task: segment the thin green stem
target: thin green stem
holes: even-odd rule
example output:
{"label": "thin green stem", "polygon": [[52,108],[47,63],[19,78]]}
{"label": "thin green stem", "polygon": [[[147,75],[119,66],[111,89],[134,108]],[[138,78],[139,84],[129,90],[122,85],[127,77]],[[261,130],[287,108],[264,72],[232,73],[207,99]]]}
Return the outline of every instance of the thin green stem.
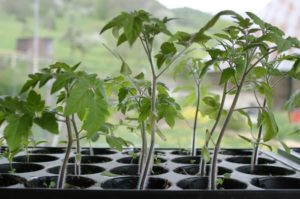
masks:
{"label": "thin green stem", "polygon": [[194,156],[196,156],[196,135],[197,129],[198,119],[200,104],[200,99],[201,95],[200,90],[200,84],[196,84],[196,105],[194,121],[193,126],[192,144],[192,150],[191,148],[192,152],[191,155]]}
{"label": "thin green stem", "polygon": [[74,113],[71,118],[72,125],[75,133],[76,147],[75,164],[74,163],[75,169],[75,175],[80,175],[81,173],[81,151],[80,142],[79,133],[76,123]]}
{"label": "thin green stem", "polygon": [[146,189],[148,180],[154,159],[154,154],[155,138],[157,125],[156,122],[156,114],[157,116],[156,109],[156,98],[157,82],[157,78],[155,68],[153,63],[151,51],[149,51],[150,47],[148,46],[149,44],[141,39],[141,41],[145,49],[147,57],[149,61],[152,74],[152,82],[151,103],[151,109],[149,118],[150,124],[150,144],[146,158],[146,161],[141,171],[140,179],[139,180],[138,185],[138,189],[142,190]]}
{"label": "thin green stem", "polygon": [[64,188],[66,176],[66,168],[70,155],[72,147],[72,130],[70,122],[70,119],[67,115],[66,117],[66,121],[65,121],[67,129],[68,137],[68,142],[66,151],[64,159],[60,169],[58,181],[57,186],[58,189],[60,189]]}
{"label": "thin green stem", "polygon": [[[255,172],[254,171],[255,164],[256,166],[258,161],[258,156],[259,146],[261,139],[262,135],[262,131],[263,125],[260,125],[257,138],[255,144],[254,142],[254,146],[251,159],[251,173]],[[266,105],[266,99],[264,99],[263,105],[262,109],[265,109]]]}
{"label": "thin green stem", "polygon": [[[205,147],[208,148],[209,142],[211,139],[214,133],[216,128],[218,125],[220,121],[224,106],[227,94],[227,83],[226,81],[223,88],[223,92],[221,101],[217,116],[214,124],[208,135],[208,136],[205,141]],[[206,164],[204,160],[204,159],[201,158],[199,171],[201,176],[205,176],[206,174],[206,169],[205,171]]]}

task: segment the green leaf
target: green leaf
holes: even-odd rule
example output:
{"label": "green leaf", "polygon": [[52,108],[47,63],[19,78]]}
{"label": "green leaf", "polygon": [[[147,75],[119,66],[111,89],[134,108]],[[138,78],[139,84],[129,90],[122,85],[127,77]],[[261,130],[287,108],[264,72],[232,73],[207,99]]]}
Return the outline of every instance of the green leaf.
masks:
{"label": "green leaf", "polygon": [[210,156],[208,148],[204,146],[201,151],[201,157],[206,163],[210,161]]}
{"label": "green leaf", "polygon": [[83,119],[84,115],[86,112],[87,107],[89,106],[90,100],[92,97],[93,99],[93,94],[91,93],[90,88],[89,81],[85,78],[81,78],[74,86],[70,92],[70,94],[66,101],[66,107],[65,105],[64,115],[67,116],[75,113],[79,113],[78,114],[81,120]]}
{"label": "green leaf", "polygon": [[127,148],[130,144],[131,145],[133,144],[131,143],[127,141],[126,141],[120,137],[111,136],[107,135],[106,137],[106,141],[109,145],[110,147],[114,148],[119,151],[122,151],[123,147],[123,146],[127,146]]}
{"label": "green leaf", "polygon": [[41,117],[40,118],[36,118],[34,119],[34,123],[35,123],[41,127],[42,128],[50,132],[51,133],[55,134],[59,134],[58,125],[55,115],[55,113],[44,111],[46,112],[43,112]]}
{"label": "green leaf", "polygon": [[254,67],[253,70],[254,73],[257,78],[259,78],[263,77],[267,75],[267,71],[264,67],[258,66],[259,67]]}
{"label": "green leaf", "polygon": [[51,78],[52,80],[52,75],[48,73],[43,73],[45,74],[41,74],[40,77],[39,84],[39,88],[43,87]]}
{"label": "green leaf", "polygon": [[286,109],[290,111],[294,109],[295,108],[299,108],[300,106],[300,90],[297,90],[290,98],[285,104],[284,106],[285,108]]}
{"label": "green leaf", "polygon": [[126,62],[122,61],[122,63],[120,73],[124,75],[128,75],[132,74],[132,72],[129,66]]}
{"label": "green leaf", "polygon": [[120,104],[124,99],[125,99],[128,94],[128,88],[126,87],[121,87],[119,90],[118,95],[118,100]]}
{"label": "green leaf", "polygon": [[261,27],[263,30],[265,27],[265,22],[258,17],[254,14],[251,12],[246,12],[247,15],[252,19],[254,23]]}
{"label": "green leaf", "polygon": [[62,62],[57,62],[54,64],[50,65],[50,68],[53,69],[64,69],[66,71],[71,71],[71,67],[67,64]]}
{"label": "green leaf", "polygon": [[124,15],[123,13],[119,15],[114,18],[104,26],[100,32],[100,34],[101,34],[107,30],[110,29],[114,27],[121,26],[125,16]]}
{"label": "green leaf", "polygon": [[161,52],[164,54],[174,54],[178,51],[177,50],[173,43],[169,42],[165,42],[161,45],[160,49],[161,47]]}
{"label": "green leaf", "polygon": [[284,149],[287,153],[290,153],[290,149],[285,142],[281,141],[280,142]]}
{"label": "green leaf", "polygon": [[71,69],[73,72],[77,70],[76,69],[80,66],[81,62],[78,62],[78,63],[71,67]]}
{"label": "green leaf", "polygon": [[73,77],[73,75],[74,74],[66,72],[68,73],[59,73],[57,76],[55,81],[52,86],[51,90],[51,94],[52,94],[58,91],[67,85],[67,84]]}
{"label": "green leaf", "polygon": [[32,120],[33,118],[29,115],[17,116],[19,115],[12,115],[7,118],[8,123],[4,130],[4,137],[9,147],[10,151],[17,151],[21,146],[23,140],[27,140],[32,126]]}
{"label": "green leaf", "polygon": [[32,79],[27,80],[25,84],[23,86],[20,92],[20,94],[24,93],[25,92],[30,88],[33,87],[31,88],[35,87],[39,80],[39,79],[38,75],[34,74],[32,76],[32,74],[28,76]]}
{"label": "green leaf", "polygon": [[144,79],[144,73],[142,72],[140,73],[134,77],[135,79],[142,80]]}
{"label": "green leaf", "polygon": [[117,47],[118,46],[127,41],[127,39],[124,33],[123,34],[122,33],[118,39],[117,43]]}
{"label": "green leaf", "polygon": [[226,82],[232,77],[235,75],[235,70],[232,68],[227,68],[222,71],[219,84],[222,84]]}
{"label": "green leaf", "polygon": [[251,130],[253,126],[253,124],[249,114],[243,110],[238,110],[239,113],[247,118],[247,122],[249,127],[250,127]]}
{"label": "green leaf", "polygon": [[173,108],[169,106],[165,108],[164,111],[164,118],[166,122],[170,127],[174,127],[175,123],[175,118],[177,114],[176,115],[176,110]]}
{"label": "green leaf", "polygon": [[139,17],[135,17],[131,15],[128,15],[123,22],[123,26],[125,35],[130,46],[131,45],[136,41],[136,40],[140,34],[142,30],[142,22],[140,18]]}
{"label": "green leaf", "polygon": [[278,131],[278,127],[274,116],[272,112],[263,110],[262,113],[262,122],[265,128],[264,136],[263,138],[264,142],[266,142],[272,139],[276,136],[277,136]]}
{"label": "green leaf", "polygon": [[251,144],[252,144],[252,140],[244,136],[239,134],[238,136],[247,142]]}
{"label": "green leaf", "polygon": [[300,129],[297,129],[292,132],[287,135],[300,135]]}
{"label": "green leaf", "polygon": [[34,90],[31,90],[28,95],[27,97],[26,104],[26,108],[31,112],[40,112],[44,109],[45,103],[46,102],[41,99],[41,95],[37,94]]}
{"label": "green leaf", "polygon": [[0,126],[1,126],[5,119],[5,116],[4,111],[3,113],[0,109]]}
{"label": "green leaf", "polygon": [[86,116],[83,121],[82,129],[86,130],[87,132],[87,138],[91,138],[101,127],[105,122],[108,115],[109,115],[108,108],[106,101],[102,98],[98,96],[96,96],[91,99],[90,99],[88,104]]}
{"label": "green leaf", "polygon": [[150,99],[146,98],[144,98],[141,102],[140,115],[139,113],[138,121],[141,122],[145,121],[149,115],[150,113],[151,103]]}
{"label": "green leaf", "polygon": [[167,140],[166,136],[162,133],[159,127],[156,127],[156,132],[159,137],[164,141],[168,141]]}

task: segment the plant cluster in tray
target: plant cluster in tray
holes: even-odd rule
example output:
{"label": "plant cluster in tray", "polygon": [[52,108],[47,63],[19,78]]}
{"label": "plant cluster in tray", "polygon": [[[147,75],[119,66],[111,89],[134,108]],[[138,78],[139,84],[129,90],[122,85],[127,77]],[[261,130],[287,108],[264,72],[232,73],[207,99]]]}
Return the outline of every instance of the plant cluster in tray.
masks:
{"label": "plant cluster in tray", "polygon": [[[246,18],[232,11],[223,11],[214,16],[207,24],[193,34],[180,31],[172,33],[166,24],[175,19],[169,18],[158,19],[141,10],[128,13],[123,12],[111,20],[102,28],[101,33],[111,30],[117,41],[117,46],[126,44],[130,47],[139,43],[148,61],[149,74],[141,73],[135,74],[118,51],[104,45],[112,54],[122,62],[119,76],[100,79],[98,75],[79,70],[80,63],[72,66],[59,62],[30,75],[18,96],[4,96],[0,98],[0,124],[4,126],[4,135],[0,142],[8,145],[1,149],[2,161],[7,163],[0,165],[1,178],[4,186],[18,182],[28,187],[58,188],[87,187],[107,189],[206,189],[213,190],[220,189],[238,189],[281,188],[299,188],[295,185],[286,187],[280,176],[290,175],[284,180],[298,183],[298,173],[290,168],[282,168],[283,164],[263,154],[259,155],[261,146],[272,147],[267,143],[276,137],[279,130],[273,113],[272,100],[272,90],[284,78],[299,78],[300,55],[287,53],[291,49],[300,47],[300,43],[296,38],[288,37],[278,28],[263,21],[252,13],[246,12]],[[194,83],[196,101],[194,122],[191,134],[192,145],[188,150],[155,150],[156,136],[165,137],[158,124],[164,122],[170,127],[174,127],[176,119],[182,119],[181,108],[179,104],[163,81],[166,72],[174,72],[174,76],[188,72]],[[237,155],[235,150],[221,150],[221,145],[230,121],[237,113],[247,118],[251,135],[239,136],[253,145],[253,150],[240,151]],[[130,152],[121,153],[110,149],[81,148],[81,140],[95,141],[103,135],[110,147],[122,151],[123,146],[128,147],[134,144],[124,138],[115,136],[114,132],[119,124],[140,132],[140,147]],[[32,141],[32,127],[36,125],[54,134],[59,134],[59,122],[66,126],[67,138],[67,148],[37,148],[31,146],[39,144]],[[202,97],[203,80],[210,69],[220,73],[219,85],[224,89],[221,96],[211,93],[205,93]],[[200,112],[214,121],[212,126],[204,132],[205,138],[203,146],[197,146],[198,117]],[[219,33],[209,34],[209,29],[224,15],[232,17],[234,22]],[[237,103],[243,91],[252,92],[258,103],[250,107],[237,107]],[[50,84],[50,94],[56,97],[55,105],[47,104],[38,90]],[[115,108],[126,118],[116,123],[109,123],[108,118],[111,110]],[[256,124],[257,132],[253,132],[253,122],[248,113],[248,109],[256,109],[258,114]],[[282,71],[278,68],[282,62],[289,62],[293,65],[290,71]],[[298,94],[287,103],[289,108],[297,107]],[[203,59],[195,56],[195,51],[205,52],[209,58]],[[234,96],[227,109],[224,105],[229,95]],[[16,176],[3,173],[24,173],[28,174]],[[263,176],[274,176],[271,181]],[[129,177],[116,177],[114,176],[127,175]],[[155,46],[159,46],[157,52]]]}

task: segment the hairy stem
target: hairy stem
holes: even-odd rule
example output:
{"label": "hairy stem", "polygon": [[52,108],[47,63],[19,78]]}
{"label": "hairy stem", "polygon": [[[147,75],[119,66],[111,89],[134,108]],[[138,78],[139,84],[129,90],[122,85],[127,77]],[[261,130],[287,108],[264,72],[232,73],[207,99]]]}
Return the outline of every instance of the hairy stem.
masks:
{"label": "hairy stem", "polygon": [[212,161],[210,174],[210,178],[209,189],[216,190],[216,184],[217,166],[217,159],[220,148],[221,142],[225,133],[225,131],[233,113],[236,105],[244,83],[246,77],[246,73],[244,72],[239,84],[237,90],[230,108],[223,125],[222,127],[215,146]]}
{"label": "hairy stem", "polygon": [[[227,82],[225,82],[223,90],[222,98],[221,100],[220,107],[218,111],[216,119],[214,124],[208,135],[208,136],[205,141],[205,147],[208,148],[209,142],[214,133],[217,126],[220,121],[223,109],[224,106],[227,93]],[[201,176],[205,176],[206,174],[206,163],[203,158],[201,158],[199,168],[199,172]]]}
{"label": "hairy stem", "polygon": [[146,131],[145,122],[142,122],[141,125],[141,129],[142,145],[140,154],[139,165],[138,174],[141,174],[142,170],[142,168],[143,168],[145,164],[145,160],[147,153],[147,142]]}
{"label": "hairy stem", "polygon": [[77,125],[76,124],[74,115],[72,115],[72,119],[71,120],[75,134],[76,143],[76,147],[75,164],[74,163],[75,171],[75,175],[80,175],[81,173],[81,150],[80,143],[79,132],[77,128]]}
{"label": "hairy stem", "polygon": [[153,164],[154,158],[154,147],[155,143],[156,125],[156,91],[157,81],[155,75],[153,78],[152,84],[151,103],[151,111],[149,119],[150,119],[150,125],[151,131],[150,140],[150,144],[146,158],[146,161],[141,173],[139,182],[138,187],[138,189],[144,190],[146,188],[151,169]]}
{"label": "hairy stem", "polygon": [[65,121],[67,129],[68,137],[68,142],[66,151],[65,156],[63,162],[63,164],[61,166],[58,179],[57,188],[61,189],[64,188],[65,181],[66,177],[66,168],[69,158],[72,147],[72,141],[73,143],[72,136],[72,130],[71,126],[70,119],[67,115],[66,117],[66,121]]}
{"label": "hairy stem", "polygon": [[[251,173],[255,172],[254,171],[255,164],[256,166],[258,161],[258,156],[259,146],[262,135],[262,125],[260,125],[257,138],[255,144],[254,142],[254,146],[251,159]],[[264,99],[263,104],[263,110],[266,106],[266,99]]]}
{"label": "hairy stem", "polygon": [[198,121],[198,117],[200,104],[200,99],[201,95],[200,90],[200,84],[197,84],[196,89],[196,107],[194,120],[193,127],[192,144],[192,154],[190,155],[195,156],[196,156],[196,134]]}

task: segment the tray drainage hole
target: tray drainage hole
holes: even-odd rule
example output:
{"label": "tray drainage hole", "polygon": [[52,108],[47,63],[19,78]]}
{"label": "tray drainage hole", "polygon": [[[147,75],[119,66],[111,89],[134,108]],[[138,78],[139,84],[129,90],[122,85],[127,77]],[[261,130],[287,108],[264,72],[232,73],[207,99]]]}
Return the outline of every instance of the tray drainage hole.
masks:
{"label": "tray drainage hole", "polygon": [[[110,172],[117,175],[130,175],[137,176],[138,174],[138,165],[129,165],[127,166],[122,166],[111,169]],[[151,175],[158,175],[163,174],[168,172],[168,169],[165,168],[160,166],[153,166],[152,168]]]}
{"label": "tray drainage hole", "polygon": [[40,170],[42,170],[44,167],[42,165],[29,163],[12,163],[11,165],[9,164],[4,164],[0,165],[0,173],[19,173],[34,172]]}
{"label": "tray drainage hole", "polygon": [[[125,164],[138,164],[139,162],[139,156],[135,157],[125,157],[117,160],[117,162]],[[159,157],[155,157],[154,162],[154,164],[158,164],[166,162],[168,160]]]}
{"label": "tray drainage hole", "polygon": [[54,161],[58,159],[58,157],[47,155],[24,155],[22,156],[18,156],[14,158],[13,159],[14,162],[20,162],[24,163],[29,162],[49,162]]}
{"label": "tray drainage hole", "polygon": [[[56,188],[58,177],[56,176],[44,176],[42,177],[34,178],[26,182],[25,187],[36,188]],[[96,182],[93,180],[89,178],[80,176],[67,176],[66,180],[66,184],[64,188],[74,189],[78,189],[87,188],[93,186]]]}
{"label": "tray drainage hole", "polygon": [[[235,157],[231,157],[226,159],[226,161],[240,164],[251,164],[251,156],[237,156]],[[277,161],[269,159],[260,157],[258,159],[258,164],[273,164]]]}
{"label": "tray drainage hole", "polygon": [[299,178],[281,177],[263,177],[261,178],[255,178],[251,180],[251,184],[257,187],[259,187],[265,189],[300,189],[300,180]]}
{"label": "tray drainage hole", "polygon": [[[188,165],[190,166],[185,166],[179,167],[174,170],[175,173],[177,173],[185,175],[197,175],[199,172],[199,165]],[[224,167],[219,166],[218,169],[218,175],[223,175],[227,173],[228,175],[228,173],[232,173],[232,170],[228,169]],[[210,170],[210,166],[208,164],[206,167],[206,175],[208,175]]]}
{"label": "tray drainage hole", "polygon": [[[193,178],[189,178],[181,180],[177,183],[177,186],[183,189],[207,189],[208,187],[208,178],[206,177],[191,177]],[[245,189],[247,188],[247,184],[243,183],[243,182],[233,179],[223,179],[223,181],[222,185],[218,185],[218,189]]]}
{"label": "tray drainage hole", "polygon": [[22,184],[26,181],[25,179],[18,176],[13,175],[9,174],[0,174],[0,187],[6,187],[18,184]]}
{"label": "tray drainage hole", "polygon": [[[92,164],[103,163],[112,161],[112,159],[107,157],[97,156],[81,156],[81,163],[86,164]],[[75,157],[71,157],[69,160],[69,163],[75,163]]]}
{"label": "tray drainage hole", "polygon": [[[117,178],[113,178],[106,181],[101,185],[103,189],[136,189],[137,187],[138,182],[139,178],[137,177],[121,177]],[[151,177],[150,179],[149,177],[149,182],[147,186],[147,189],[165,189],[169,188],[171,184],[165,179],[159,178],[155,178]]]}
{"label": "tray drainage hole", "polygon": [[251,168],[251,166],[249,165],[245,166],[242,166],[237,168],[236,170],[243,173],[254,175],[271,176],[278,176],[291,175],[295,174],[295,171],[281,167],[275,166],[262,165],[258,165],[254,166],[254,169],[252,173]]}
{"label": "tray drainage hole", "polygon": [[[86,175],[100,173],[104,171],[105,169],[101,167],[92,165],[81,165],[81,175]],[[67,166],[67,174],[71,175],[75,175],[75,166],[74,164],[70,164],[68,165]],[[53,174],[59,174],[60,166],[55,166],[57,167],[54,167],[47,169],[47,172]]]}

